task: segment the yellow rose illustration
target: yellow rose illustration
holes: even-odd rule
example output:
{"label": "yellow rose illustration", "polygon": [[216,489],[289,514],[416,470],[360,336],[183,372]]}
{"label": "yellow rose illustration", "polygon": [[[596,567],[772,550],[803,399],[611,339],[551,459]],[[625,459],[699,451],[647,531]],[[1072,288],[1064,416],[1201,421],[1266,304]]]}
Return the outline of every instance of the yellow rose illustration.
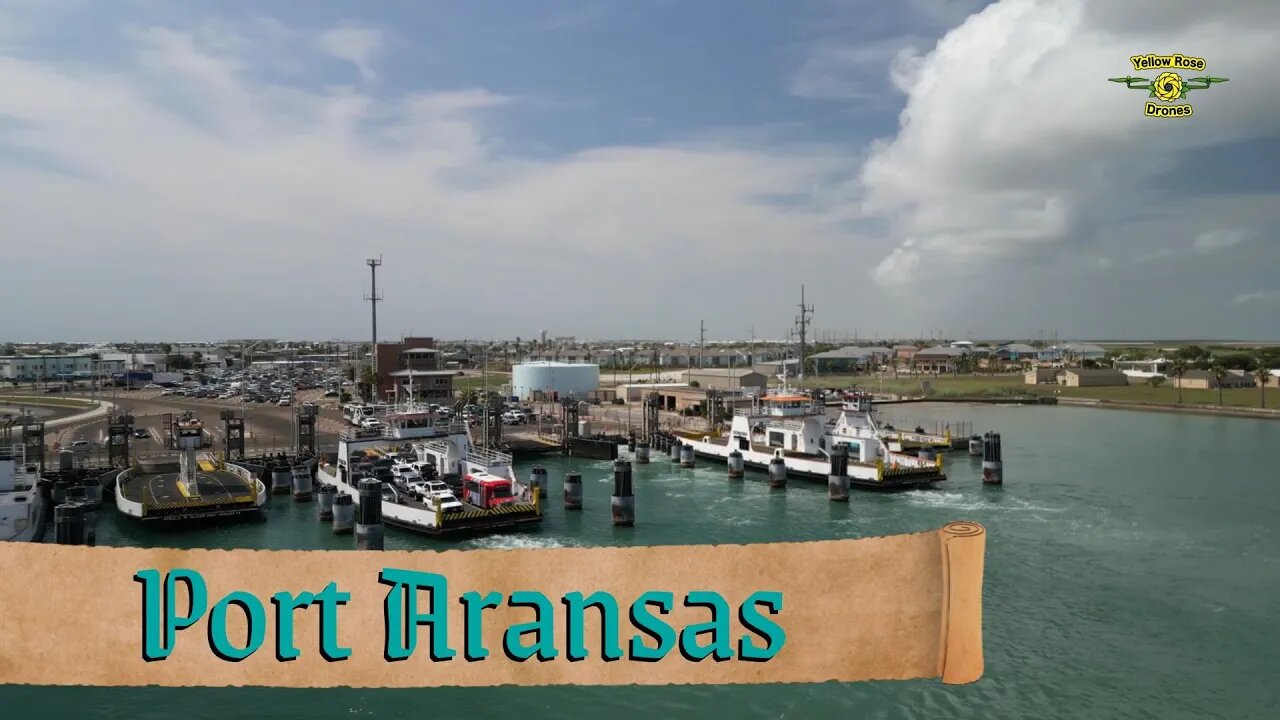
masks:
{"label": "yellow rose illustration", "polygon": [[1180,98],[1183,93],[1183,82],[1181,77],[1177,73],[1169,72],[1162,72],[1155,80],[1152,84],[1153,93],[1162,101],[1171,103]]}

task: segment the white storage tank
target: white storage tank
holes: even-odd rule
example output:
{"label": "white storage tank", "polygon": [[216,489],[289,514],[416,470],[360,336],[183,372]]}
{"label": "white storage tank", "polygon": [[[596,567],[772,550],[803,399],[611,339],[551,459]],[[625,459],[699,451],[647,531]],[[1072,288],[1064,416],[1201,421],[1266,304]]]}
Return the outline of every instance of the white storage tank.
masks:
{"label": "white storage tank", "polygon": [[514,365],[512,375],[512,394],[523,400],[527,400],[534,392],[555,393],[561,398],[572,396],[583,398],[589,392],[599,389],[599,366],[594,364],[584,364],[549,361],[535,361]]}

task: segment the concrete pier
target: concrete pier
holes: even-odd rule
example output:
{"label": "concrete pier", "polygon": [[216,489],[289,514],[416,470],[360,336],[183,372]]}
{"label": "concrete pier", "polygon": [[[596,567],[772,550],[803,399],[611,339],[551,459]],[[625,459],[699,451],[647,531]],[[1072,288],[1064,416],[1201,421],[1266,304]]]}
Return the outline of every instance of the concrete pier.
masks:
{"label": "concrete pier", "polygon": [[679,462],[681,458],[681,449],[682,445],[679,439],[674,439],[669,446],[669,455],[671,462]]}
{"label": "concrete pier", "polygon": [[727,474],[730,479],[740,479],[744,477],[745,471],[744,459],[742,454],[739,450],[734,450],[729,454],[727,462]]}
{"label": "concrete pier", "polygon": [[611,500],[612,523],[616,526],[633,526],[635,519],[635,500],[632,488],[632,467],[630,462],[619,460],[614,463],[614,490]]}
{"label": "concrete pier", "polygon": [[317,491],[318,495],[318,519],[321,521],[331,521],[333,518],[333,508],[336,490],[333,486],[321,484]]}
{"label": "concrete pier", "polygon": [[293,467],[291,473],[293,500],[303,502],[312,500],[313,496],[313,483],[309,468],[305,465],[298,465]]}
{"label": "concrete pier", "polygon": [[292,486],[292,470],[286,465],[278,465],[271,468],[271,492],[274,494],[283,494],[291,492]]}
{"label": "concrete pier", "polygon": [[680,447],[680,464],[682,468],[695,468],[695,454],[692,445],[682,444]]}
{"label": "concrete pier", "polygon": [[85,532],[82,506],[64,503],[57,505],[54,509],[54,519],[55,543],[65,545],[84,545]]}
{"label": "concrete pier", "polygon": [[829,500],[835,502],[847,502],[849,498],[848,453],[848,445],[840,444],[833,449],[831,460],[831,467],[828,478],[828,490]]}
{"label": "concrete pier", "polygon": [[650,461],[650,447],[649,443],[644,442],[640,442],[635,444],[635,462],[638,464],[648,464]]}
{"label": "concrete pier", "polygon": [[532,469],[530,492],[544,498],[548,496],[548,489],[549,483],[547,470],[545,467],[537,466]]}
{"label": "concrete pier", "polygon": [[576,472],[571,472],[566,474],[564,482],[564,507],[568,510],[580,510],[582,507],[582,477],[580,473]]}
{"label": "concrete pier", "polygon": [[983,483],[990,485],[1003,485],[1003,471],[1001,441],[1000,433],[989,433],[984,436],[982,465],[983,469]]}
{"label": "concrete pier", "polygon": [[381,482],[375,479],[368,478],[361,481],[359,485],[360,502],[356,511],[355,534],[356,549],[361,550],[384,550],[384,528],[382,514]]}
{"label": "concrete pier", "polygon": [[774,457],[770,462],[768,469],[769,487],[776,489],[785,489],[787,484],[787,471],[784,460],[779,457]]}
{"label": "concrete pier", "polygon": [[971,435],[968,442],[968,453],[970,456],[979,457],[983,455],[983,437],[978,435]]}
{"label": "concrete pier", "polygon": [[333,504],[332,532],[336,534],[347,534],[353,532],[355,517],[355,508],[353,498],[345,492],[336,493]]}

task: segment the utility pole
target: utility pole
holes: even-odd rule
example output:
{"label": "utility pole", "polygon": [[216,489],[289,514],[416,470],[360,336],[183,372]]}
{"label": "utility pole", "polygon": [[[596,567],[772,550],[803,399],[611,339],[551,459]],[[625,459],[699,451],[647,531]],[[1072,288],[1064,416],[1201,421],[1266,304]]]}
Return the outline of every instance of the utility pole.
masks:
{"label": "utility pole", "polygon": [[371,323],[372,327],[371,352],[372,387],[370,391],[371,402],[378,403],[377,392],[378,385],[377,366],[377,355],[378,343],[376,306],[382,299],[377,293],[376,276],[377,268],[382,265],[382,258],[380,257],[366,259],[366,263],[369,267],[371,272],[371,294],[364,299],[371,303]]}
{"label": "utility pole", "polygon": [[799,305],[800,313],[796,319],[796,325],[799,337],[799,358],[798,379],[801,384],[804,378],[805,360],[805,351],[806,333],[810,323],[810,318],[814,309],[812,305],[806,305],[805,300],[804,285],[802,284],[801,301]]}

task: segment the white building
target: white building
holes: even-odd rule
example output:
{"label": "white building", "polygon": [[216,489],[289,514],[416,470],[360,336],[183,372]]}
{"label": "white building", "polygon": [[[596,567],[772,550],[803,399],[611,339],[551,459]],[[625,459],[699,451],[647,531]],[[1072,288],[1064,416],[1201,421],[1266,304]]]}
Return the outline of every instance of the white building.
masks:
{"label": "white building", "polygon": [[123,363],[106,360],[95,360],[87,355],[51,355],[38,355],[0,356],[0,379],[11,381],[34,381],[67,377],[90,378],[97,372],[100,376],[123,370]]}
{"label": "white building", "polygon": [[585,397],[587,393],[599,389],[599,366],[594,364],[557,362],[553,361],[535,361],[514,365],[512,375],[512,394],[521,399],[528,399],[537,391],[563,398],[568,396]]}

